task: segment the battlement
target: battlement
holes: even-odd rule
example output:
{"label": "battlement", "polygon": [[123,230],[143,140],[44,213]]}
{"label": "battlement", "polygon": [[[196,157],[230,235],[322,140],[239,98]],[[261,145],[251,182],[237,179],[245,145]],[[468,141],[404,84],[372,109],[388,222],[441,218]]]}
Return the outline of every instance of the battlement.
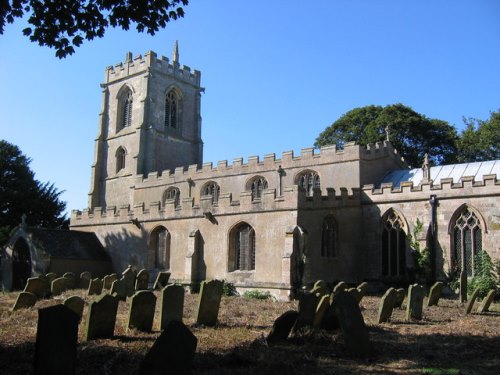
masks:
{"label": "battlement", "polygon": [[105,73],[105,84],[115,82],[130,76],[145,72],[154,72],[167,75],[173,75],[185,82],[199,87],[201,82],[201,75],[200,71],[196,70],[191,71],[190,66],[181,65],[174,63],[170,63],[170,60],[164,56],[158,57],[156,53],[151,50],[143,55],[138,55],[133,58],[130,52],[127,53],[126,60],[115,65],[107,67]]}

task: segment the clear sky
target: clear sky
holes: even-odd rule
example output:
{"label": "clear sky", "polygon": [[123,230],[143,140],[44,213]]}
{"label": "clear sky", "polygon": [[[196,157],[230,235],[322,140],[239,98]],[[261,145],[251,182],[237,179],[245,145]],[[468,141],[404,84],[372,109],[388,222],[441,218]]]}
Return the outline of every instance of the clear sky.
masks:
{"label": "clear sky", "polygon": [[204,162],[232,161],[236,158],[275,153],[279,159],[284,151],[311,147],[319,133],[343,114],[354,108],[371,104],[384,105],[400,102],[429,117],[448,121],[459,129],[463,129],[462,116],[488,119],[490,111],[500,109],[500,0],[319,0],[315,1],[281,0],[190,0],[184,19],[173,22],[153,37],[134,31],[108,30],[104,38],[85,43],[71,56],[59,61],[53,50],[32,43],[20,32],[25,26],[21,20],[7,26],[0,38],[0,138],[17,145],[33,160],[31,166],[39,180],[53,182],[68,205],[68,210],[86,208],[102,94],[99,84],[103,81],[105,67],[124,61],[126,52],[131,51],[134,56],[152,50],[170,58],[175,40],[179,41],[180,63],[202,72],[202,85],[207,89],[202,99]]}

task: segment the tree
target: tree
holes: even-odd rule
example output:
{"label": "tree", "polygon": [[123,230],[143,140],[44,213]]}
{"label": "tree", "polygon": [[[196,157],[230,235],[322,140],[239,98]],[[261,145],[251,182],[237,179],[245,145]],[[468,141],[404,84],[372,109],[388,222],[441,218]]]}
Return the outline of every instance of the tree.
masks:
{"label": "tree", "polygon": [[473,118],[463,119],[466,127],[462,132],[458,144],[458,160],[461,162],[470,162],[500,159],[500,111],[490,113],[490,118],[486,121]]}
{"label": "tree", "polygon": [[22,222],[22,216],[26,214],[26,224],[34,226],[42,226],[52,228],[66,228],[69,220],[63,215],[67,204],[59,199],[62,191],[57,190],[52,183],[42,183],[35,179],[34,173],[29,167],[31,160],[23,154],[17,146],[11,144],[4,140],[0,140],[0,247],[4,245],[8,238],[10,231]]}
{"label": "tree", "polygon": [[74,48],[80,46],[84,40],[91,40],[97,37],[102,38],[109,26],[120,27],[124,30],[128,30],[131,24],[135,24],[137,31],[141,32],[145,31],[153,36],[160,28],[164,28],[168,22],[184,16],[184,11],[181,5],[187,6],[189,0],[53,0],[49,1],[35,0],[7,0],[0,2],[0,34],[3,34],[6,23],[13,23],[16,19],[28,15],[27,21],[31,26],[24,29],[23,33],[33,42],[37,42],[40,46],[47,46],[56,50],[56,56],[62,58],[75,52]]}
{"label": "tree", "polygon": [[382,141],[386,139],[386,131],[388,131],[390,140],[394,146],[411,166],[420,166],[426,153],[428,153],[430,161],[436,165],[456,162],[456,157],[458,136],[454,127],[442,120],[430,119],[425,116],[402,104],[396,104],[383,107],[372,105],[353,109],[342,116],[320,134],[315,141],[315,147],[333,144],[342,149],[346,142],[354,141],[361,145]]}

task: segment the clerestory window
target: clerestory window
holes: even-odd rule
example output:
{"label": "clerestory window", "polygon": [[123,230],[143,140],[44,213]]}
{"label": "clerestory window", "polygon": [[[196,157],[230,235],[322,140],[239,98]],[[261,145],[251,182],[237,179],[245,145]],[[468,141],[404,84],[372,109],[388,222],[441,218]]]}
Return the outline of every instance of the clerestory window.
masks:
{"label": "clerestory window", "polygon": [[259,200],[262,198],[262,194],[264,189],[267,189],[268,185],[267,180],[264,178],[259,176],[254,178],[250,181],[250,188],[252,195],[252,200]]}
{"label": "clerestory window", "polygon": [[320,178],[318,174],[314,171],[308,171],[301,173],[298,177],[298,179],[297,184],[304,189],[305,189],[307,197],[308,196],[312,196],[313,194],[313,190],[316,188],[320,188]]}
{"label": "clerestory window", "polygon": [[220,192],[220,188],[218,184],[214,182],[210,182],[206,184],[202,190],[202,194],[206,196],[210,195],[212,198],[212,202],[213,204],[217,204]]}
{"label": "clerestory window", "polygon": [[178,188],[174,187],[170,187],[165,191],[163,199],[163,204],[164,206],[167,201],[172,201],[174,202],[174,206],[177,207],[180,205],[180,192]]}

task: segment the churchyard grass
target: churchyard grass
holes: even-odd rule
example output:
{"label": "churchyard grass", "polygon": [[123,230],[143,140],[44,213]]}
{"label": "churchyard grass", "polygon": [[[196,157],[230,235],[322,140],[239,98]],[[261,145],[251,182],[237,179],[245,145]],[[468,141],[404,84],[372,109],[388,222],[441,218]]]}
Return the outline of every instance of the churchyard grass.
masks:
{"label": "churchyard grass", "polygon": [[[424,307],[423,320],[407,322],[404,309],[394,309],[389,323],[377,324],[377,314],[381,296],[365,296],[361,301],[362,312],[374,350],[366,359],[353,358],[347,352],[340,332],[309,331],[284,343],[268,346],[265,341],[275,319],[285,311],[297,309],[297,303],[232,297],[222,297],[217,327],[195,326],[197,304],[199,296],[186,294],[184,308],[184,322],[199,340],[195,356],[193,373],[198,374],[322,374],[374,373],[383,374],[497,374],[500,366],[500,304],[494,302],[489,313],[465,315],[465,305],[449,299],[440,299],[438,306]],[[127,328],[128,302],[119,302],[114,338],[83,341],[83,321],[80,325],[76,374],[133,374],[137,372],[140,362],[159,334],[157,322],[160,305],[157,301],[153,332],[149,333]],[[10,311],[18,293],[0,294],[0,368],[4,374],[23,374],[30,373],[35,350],[37,308],[50,306],[62,302],[71,295],[77,295],[85,299],[84,320],[89,303],[95,296],[88,296],[85,290],[70,290],[52,299],[38,301],[34,308],[15,311]]]}

